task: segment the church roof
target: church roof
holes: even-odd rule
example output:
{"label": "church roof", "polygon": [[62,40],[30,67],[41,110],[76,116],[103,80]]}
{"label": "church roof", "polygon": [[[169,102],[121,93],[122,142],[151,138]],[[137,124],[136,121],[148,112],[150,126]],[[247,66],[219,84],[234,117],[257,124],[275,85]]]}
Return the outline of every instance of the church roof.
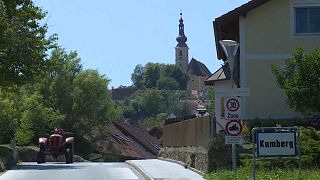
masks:
{"label": "church roof", "polygon": [[180,17],[181,15],[179,22],[179,34],[177,38],[176,39],[176,40],[178,43],[176,47],[188,47],[186,43],[187,39],[186,35],[185,37],[184,29],[184,25],[182,15],[182,13],[180,13]]}
{"label": "church roof", "polygon": [[209,70],[204,64],[197,60],[193,58],[192,58],[188,66],[188,71],[187,69],[188,74],[198,76],[205,76],[207,77],[211,75],[211,72]]}

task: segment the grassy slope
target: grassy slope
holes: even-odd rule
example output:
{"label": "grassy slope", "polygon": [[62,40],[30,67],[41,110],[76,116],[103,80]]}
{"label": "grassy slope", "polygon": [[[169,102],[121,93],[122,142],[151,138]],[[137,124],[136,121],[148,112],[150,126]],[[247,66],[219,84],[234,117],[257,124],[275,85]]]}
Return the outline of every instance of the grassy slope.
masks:
{"label": "grassy slope", "polygon": [[[256,173],[256,179],[259,180],[266,180],[264,179],[273,180],[283,179],[302,180],[313,180],[320,179],[320,170],[318,169],[306,170],[301,170],[301,174],[299,174],[299,170],[298,169],[288,170],[279,169],[276,169],[272,170],[258,170]],[[234,174],[232,171],[228,170],[222,170],[207,174],[206,174],[205,178],[209,180],[213,179],[216,180],[247,180],[252,179],[252,168],[248,167],[242,167],[237,170],[237,173]]]}

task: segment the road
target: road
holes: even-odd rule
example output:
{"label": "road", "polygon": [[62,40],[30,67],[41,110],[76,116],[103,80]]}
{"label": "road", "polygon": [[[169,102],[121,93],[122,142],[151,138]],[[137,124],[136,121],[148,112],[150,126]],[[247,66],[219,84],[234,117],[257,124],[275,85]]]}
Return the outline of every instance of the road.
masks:
{"label": "road", "polygon": [[142,179],[144,178],[134,169],[133,169],[124,163],[76,163],[72,164],[56,163],[52,163],[38,164],[31,162],[25,162],[19,164],[13,169],[6,172],[2,175],[0,177],[1,180],[116,180],[125,179],[129,180]]}
{"label": "road", "polygon": [[182,166],[178,164],[166,161],[155,159],[149,159],[145,160],[130,160],[126,162],[138,168],[147,174],[150,179],[159,179],[185,180],[204,180],[204,178],[200,175],[190,170],[185,168]]}

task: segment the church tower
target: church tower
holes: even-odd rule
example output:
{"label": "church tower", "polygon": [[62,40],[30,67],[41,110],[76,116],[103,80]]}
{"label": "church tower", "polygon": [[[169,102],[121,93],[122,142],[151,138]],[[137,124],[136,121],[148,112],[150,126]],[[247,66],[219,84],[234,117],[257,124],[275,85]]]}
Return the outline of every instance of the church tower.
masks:
{"label": "church tower", "polygon": [[176,65],[182,69],[183,71],[183,72],[187,73],[188,63],[189,63],[188,56],[188,49],[189,49],[186,43],[187,39],[187,38],[184,33],[184,26],[182,17],[182,13],[180,13],[179,28],[179,34],[176,40],[178,43],[176,47],[175,48],[175,61]]}

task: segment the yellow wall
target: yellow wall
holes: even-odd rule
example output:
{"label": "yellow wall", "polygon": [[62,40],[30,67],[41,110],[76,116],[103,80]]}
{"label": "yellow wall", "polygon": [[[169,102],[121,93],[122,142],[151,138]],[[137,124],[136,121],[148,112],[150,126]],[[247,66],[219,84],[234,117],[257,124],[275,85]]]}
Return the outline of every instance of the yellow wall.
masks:
{"label": "yellow wall", "polygon": [[246,55],[255,54],[267,54],[271,55],[278,54],[292,54],[292,50],[297,47],[302,47],[308,50],[313,49],[320,46],[320,35],[295,35],[293,30],[294,26],[294,12],[292,4],[292,0],[273,0],[253,10],[248,13],[245,19],[245,23],[246,49]]}
{"label": "yellow wall", "polygon": [[243,45],[245,45],[244,50],[241,62],[245,64],[244,83],[246,87],[250,88],[250,95],[246,101],[246,114],[249,119],[258,118],[276,118],[274,119],[290,118],[290,116],[297,116],[298,114],[291,110],[286,103],[286,97],[284,93],[276,84],[274,76],[271,70],[271,64],[283,64],[284,60],[290,57],[293,51],[297,47],[303,47],[306,51],[320,47],[320,35],[295,35],[293,30],[294,26],[294,17],[293,4],[291,0],[273,0],[249,12],[244,19],[244,32],[242,33],[245,41]]}

